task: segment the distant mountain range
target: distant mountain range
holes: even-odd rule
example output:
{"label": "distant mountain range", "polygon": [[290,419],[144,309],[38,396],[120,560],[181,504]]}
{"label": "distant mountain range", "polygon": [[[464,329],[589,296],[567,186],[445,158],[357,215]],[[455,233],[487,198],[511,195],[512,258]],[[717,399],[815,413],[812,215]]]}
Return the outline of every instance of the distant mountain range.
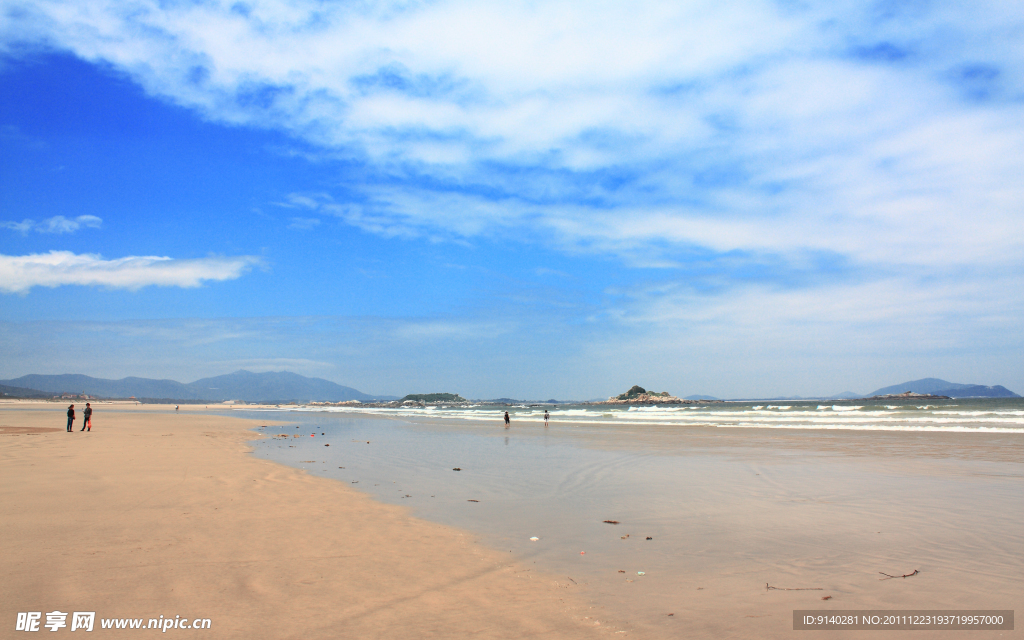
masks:
{"label": "distant mountain range", "polygon": [[116,380],[101,379],[79,374],[49,375],[28,375],[10,380],[0,380],[1,386],[18,388],[14,393],[0,388],[0,393],[30,398],[32,393],[51,396],[62,393],[86,394],[104,398],[127,398],[131,397],[151,399],[220,401],[237,400],[252,402],[328,401],[333,402],[352,400],[393,400],[394,396],[376,397],[321,378],[309,378],[286,371],[257,373],[241,370],[230,374],[202,379],[186,384],[171,380],[161,380],[133,377]]}
{"label": "distant mountain range", "polygon": [[[129,398],[219,402],[229,400],[239,400],[247,402],[280,402],[396,400],[396,396],[373,396],[324,379],[306,377],[286,371],[258,373],[241,370],[230,374],[202,379],[190,383],[133,377],[116,380],[103,379],[77,374],[51,375],[28,375],[9,380],[0,380],[0,395],[30,398],[50,397],[63,393],[86,394],[103,398]],[[867,396],[897,394],[909,391],[922,394],[943,395],[955,398],[978,397],[1015,398],[1020,396],[1000,385],[990,386],[953,383],[934,377],[879,388]],[[858,399],[866,396],[847,391],[830,397],[838,399]],[[508,398],[498,398],[490,402],[520,404],[526,401]],[[686,399],[717,399],[706,395],[691,395]],[[799,400],[804,398],[793,396],[771,400]]]}
{"label": "distant mountain range", "polygon": [[926,378],[881,388],[867,395],[874,396],[904,393],[910,391],[915,393],[948,396],[952,398],[986,397],[995,398],[1009,398],[1022,397],[1000,385],[990,386],[954,383],[935,378]]}
{"label": "distant mountain range", "polygon": [[19,387],[14,387],[0,384],[0,396],[8,396],[20,398],[50,398],[53,394],[42,392],[34,389],[30,389]]}

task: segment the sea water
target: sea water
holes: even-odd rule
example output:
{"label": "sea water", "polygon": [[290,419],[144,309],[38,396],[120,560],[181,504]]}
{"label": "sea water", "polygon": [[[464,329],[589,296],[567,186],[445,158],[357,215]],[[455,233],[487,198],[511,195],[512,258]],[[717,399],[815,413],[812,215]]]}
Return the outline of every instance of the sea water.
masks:
{"label": "sea water", "polygon": [[[969,590],[1020,594],[1013,577],[1023,572],[1024,530],[1021,453],[1024,448],[1024,399],[985,399],[873,404],[866,402],[732,403],[631,408],[595,405],[386,409],[318,407],[232,412],[285,425],[260,429],[270,437],[256,442],[254,454],[338,480],[385,502],[407,506],[418,517],[467,530],[521,564],[588,588],[593,601],[652,618],[682,607],[695,590],[764,590],[764,583],[819,581],[855,595],[859,605],[877,604],[877,571],[921,568],[959,581]],[[509,410],[512,427],[504,429],[503,412]],[[944,593],[934,592],[932,605],[942,604]],[[544,427],[543,409],[550,411],[549,427]]]}
{"label": "sea water", "polygon": [[501,421],[506,410],[514,422],[540,422],[546,409],[550,414],[550,423],[575,426],[592,425],[631,425],[743,427],[755,428],[935,431],[994,431],[1024,433],[1024,398],[973,398],[949,400],[820,401],[754,402],[730,402],[689,405],[624,406],[620,405],[522,405],[509,407],[488,405],[393,408],[327,407],[297,407],[288,411],[365,415],[414,420],[445,420],[459,422]]}

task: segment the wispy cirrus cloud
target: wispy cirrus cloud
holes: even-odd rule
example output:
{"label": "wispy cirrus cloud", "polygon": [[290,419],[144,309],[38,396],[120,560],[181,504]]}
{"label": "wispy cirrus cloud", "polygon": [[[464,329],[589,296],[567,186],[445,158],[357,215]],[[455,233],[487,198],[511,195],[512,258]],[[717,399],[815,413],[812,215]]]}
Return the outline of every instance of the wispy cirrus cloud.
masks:
{"label": "wispy cirrus cloud", "polygon": [[317,227],[321,223],[320,219],[316,218],[292,217],[288,226],[290,229],[305,230],[311,230]]}
{"label": "wispy cirrus cloud", "polygon": [[309,359],[281,357],[277,358],[253,358],[208,362],[209,367],[222,367],[229,371],[243,369],[255,372],[278,371],[286,370],[292,372],[296,372],[310,376],[317,376],[337,369],[336,364]]}
{"label": "wispy cirrus cloud", "polygon": [[0,227],[1,227],[13,230],[26,235],[35,225],[35,221],[28,219],[26,219],[20,222],[8,221],[0,222]]}
{"label": "wispy cirrus cloud", "polygon": [[0,293],[25,293],[36,286],[55,287],[68,285],[95,286],[119,289],[137,290],[147,286],[165,286],[189,288],[201,286],[205,281],[221,281],[237,279],[261,261],[254,256],[227,257],[214,257],[184,260],[152,256],[131,256],[108,260],[93,254],[77,254],[67,251],[52,251],[48,253],[19,256],[0,255]]}
{"label": "wispy cirrus cloud", "polygon": [[330,195],[326,193],[288,193],[284,200],[271,203],[277,206],[292,209],[301,209],[314,210],[319,209],[324,202],[330,202],[332,199]]}
{"label": "wispy cirrus cloud", "polygon": [[615,302],[603,310],[604,318],[591,320],[592,326],[610,325],[617,330],[596,332],[581,347],[576,366],[586,365],[592,380],[605,380],[609,389],[626,379],[663,381],[689,393],[701,392],[726,397],[770,397],[774,395],[825,395],[847,390],[868,392],[875,381],[912,379],[925,376],[985,380],[984,384],[1008,384],[1016,391],[1024,382],[1016,362],[1024,341],[1018,320],[1024,312],[1024,300],[1009,293],[1017,284],[1018,276],[994,270],[977,279],[943,279],[944,287],[928,286],[935,276],[926,270],[911,278],[901,274],[846,284],[814,278],[798,287],[783,288],[771,280],[733,283],[725,291],[691,282],[672,282],[614,290]]}
{"label": "wispy cirrus cloud", "polygon": [[8,221],[0,222],[0,226],[25,234],[33,230],[42,233],[62,234],[75,232],[83,228],[101,228],[103,219],[92,215],[83,215],[72,218],[58,215],[38,222],[30,219],[25,219],[20,222]]}
{"label": "wispy cirrus cloud", "polygon": [[331,155],[364,163],[369,179],[328,194],[292,194],[279,205],[333,214],[366,231],[390,237],[471,238],[505,229],[531,230],[565,248],[628,255],[699,247],[716,251],[779,252],[834,251],[863,264],[1012,261],[1024,246],[1019,204],[1024,201],[1024,135],[1019,87],[1024,84],[1023,17],[999,2],[914,5],[813,2],[796,5],[759,1],[580,5],[574,2],[474,4],[453,0],[423,4],[290,2],[170,4],[144,0],[127,9],[119,2],[16,1],[0,34],[4,42],[43,43],[111,64],[156,94],[218,121],[284,130]]}

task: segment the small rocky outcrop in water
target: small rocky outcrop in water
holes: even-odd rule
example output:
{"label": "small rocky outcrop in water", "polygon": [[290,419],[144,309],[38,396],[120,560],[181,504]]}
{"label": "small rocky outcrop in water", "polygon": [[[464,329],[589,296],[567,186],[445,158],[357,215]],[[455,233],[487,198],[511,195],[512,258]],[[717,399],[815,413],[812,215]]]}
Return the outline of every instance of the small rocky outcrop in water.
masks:
{"label": "small rocky outcrop in water", "polygon": [[399,402],[406,402],[410,401],[426,403],[464,403],[469,402],[458,394],[446,393],[429,393],[427,394],[409,394],[403,397]]}
{"label": "small rocky outcrop in water", "polygon": [[589,403],[587,404],[616,404],[623,405],[646,404],[652,405],[657,404],[693,404],[713,402],[722,402],[720,401],[698,400],[690,400],[678,398],[666,392],[656,392],[648,391],[639,385],[635,385],[624,393],[610,398],[606,401],[601,402]]}
{"label": "small rocky outcrop in water", "polygon": [[628,390],[628,391],[613,398],[609,398],[609,400],[634,400],[642,396],[651,397],[673,397],[667,392],[649,392],[639,385],[635,385]]}
{"label": "small rocky outcrop in water", "polygon": [[874,396],[866,399],[873,400],[899,400],[903,399],[918,400],[952,399],[949,396],[943,395],[921,394],[909,391],[898,394],[889,394]]}
{"label": "small rocky outcrop in water", "polygon": [[433,406],[445,407],[452,406],[465,406],[471,403],[458,394],[448,393],[431,393],[429,394],[410,394],[400,399],[386,402],[361,402],[356,400],[336,403],[326,402],[311,402],[309,406],[357,406],[361,408],[411,408]]}

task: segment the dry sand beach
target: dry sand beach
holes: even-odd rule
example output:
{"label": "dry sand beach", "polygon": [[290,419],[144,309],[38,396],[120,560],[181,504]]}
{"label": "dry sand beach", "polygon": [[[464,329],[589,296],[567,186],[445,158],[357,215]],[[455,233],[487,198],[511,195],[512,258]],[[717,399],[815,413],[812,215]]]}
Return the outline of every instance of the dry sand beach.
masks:
{"label": "dry sand beach", "polygon": [[[381,504],[334,481],[248,456],[254,422],[150,407],[128,410],[98,405],[92,433],[65,433],[62,405],[26,404],[0,407],[0,499],[4,514],[0,527],[4,550],[0,564],[0,585],[5,629],[14,630],[17,611],[97,611],[97,618],[210,617],[211,631],[170,629],[167,634],[217,638],[600,638],[614,632],[595,625],[569,583],[518,567],[500,553],[480,547],[469,534],[409,517],[403,509]],[[101,630],[96,622],[97,635],[128,635],[134,632]]]}

